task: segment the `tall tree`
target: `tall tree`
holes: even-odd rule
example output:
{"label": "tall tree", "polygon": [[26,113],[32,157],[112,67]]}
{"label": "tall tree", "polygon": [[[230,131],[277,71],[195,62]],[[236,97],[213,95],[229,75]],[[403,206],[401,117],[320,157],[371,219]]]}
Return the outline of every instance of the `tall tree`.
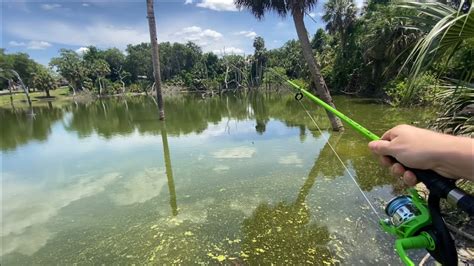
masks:
{"label": "tall tree", "polygon": [[259,36],[254,39],[253,46],[255,48],[254,57],[254,61],[252,67],[252,73],[255,73],[253,83],[256,87],[260,86],[263,78],[263,68],[266,61],[266,57],[265,54],[266,52],[264,39]]}
{"label": "tall tree", "polygon": [[83,89],[83,84],[89,70],[86,68],[82,59],[75,51],[66,49],[61,49],[59,57],[52,58],[49,64],[53,67],[56,67],[61,76],[67,80],[74,91],[81,90]]}
{"label": "tall tree", "polygon": [[50,70],[45,67],[41,65],[38,65],[37,70],[33,77],[33,86],[37,89],[45,92],[46,93],[46,97],[50,98],[50,90],[52,90],[56,88],[57,87],[56,82]]}
{"label": "tall tree", "polygon": [[159,51],[156,30],[156,25],[154,11],[154,5],[153,0],[147,0],[147,16],[149,25],[150,39],[152,47],[152,58],[154,77],[155,81],[156,95],[159,111],[159,116],[160,120],[164,120],[165,118],[161,88],[161,80],[159,55]]}
{"label": "tall tree", "polygon": [[[266,11],[276,11],[280,16],[285,17],[289,14],[292,15],[299,40],[300,41],[304,57],[311,73],[311,76],[316,88],[316,92],[325,102],[334,107],[335,107],[324,79],[321,74],[320,67],[313,56],[313,55],[306,28],[304,22],[304,16],[305,12],[312,10],[316,4],[316,0],[276,0],[272,1],[258,0],[233,0],[239,8],[248,8],[254,15],[258,19],[262,19]],[[342,123],[339,118],[328,112],[327,113],[334,131],[344,130]]]}
{"label": "tall tree", "polygon": [[356,19],[357,8],[352,0],[330,0],[324,5],[325,13],[322,18],[327,23],[326,28],[330,34],[338,34],[340,39],[341,47],[342,51],[344,51],[347,44],[348,35],[354,26]]}

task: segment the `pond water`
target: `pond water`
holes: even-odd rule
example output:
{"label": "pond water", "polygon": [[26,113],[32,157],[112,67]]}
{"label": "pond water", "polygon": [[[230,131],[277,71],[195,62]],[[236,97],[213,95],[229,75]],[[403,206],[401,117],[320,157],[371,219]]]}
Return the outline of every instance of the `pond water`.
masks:
{"label": "pond water", "polygon": [[[383,204],[396,194],[402,193],[404,187],[382,169],[367,148],[367,141],[347,126],[344,133],[329,132],[325,112],[306,100],[302,101],[323,131],[322,135],[292,95],[252,93],[240,96],[230,95],[203,99],[192,95],[166,98],[166,123],[159,122],[154,101],[146,97],[99,100],[93,102],[34,108],[34,116],[22,110],[0,109],[2,135],[0,141],[2,169],[2,233],[1,264],[7,265],[120,264],[271,264],[299,264],[312,263],[322,265],[355,264],[401,264],[393,249],[393,238],[380,230],[377,217],[369,207],[358,189],[327,144],[328,139],[380,214],[384,215]],[[430,114],[420,109],[395,109],[364,100],[336,97],[335,102],[339,109],[378,134],[399,123],[425,122]]]}

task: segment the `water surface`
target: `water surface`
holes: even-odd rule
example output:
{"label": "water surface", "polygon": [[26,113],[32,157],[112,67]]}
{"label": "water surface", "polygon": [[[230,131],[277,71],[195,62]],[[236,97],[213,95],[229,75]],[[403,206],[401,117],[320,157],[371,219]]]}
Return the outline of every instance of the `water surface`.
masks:
{"label": "water surface", "polygon": [[[393,238],[383,233],[377,224],[377,218],[329,146],[329,141],[382,216],[383,204],[394,195],[402,192],[402,186],[382,169],[367,149],[367,141],[349,128],[341,134],[327,130],[329,126],[324,111],[304,99],[303,103],[322,129],[321,133],[292,95],[264,94],[230,95],[204,99],[192,95],[166,98],[166,123],[158,122],[155,102],[151,98],[109,99],[92,102],[35,108],[33,117],[29,111],[0,109],[2,173],[2,236],[1,261],[3,265],[114,264],[150,263],[183,264],[267,264],[271,263],[335,265],[340,264],[401,264],[393,249]],[[338,108],[378,134],[399,123],[425,122],[427,113],[418,109],[395,109],[367,101],[336,97]]]}

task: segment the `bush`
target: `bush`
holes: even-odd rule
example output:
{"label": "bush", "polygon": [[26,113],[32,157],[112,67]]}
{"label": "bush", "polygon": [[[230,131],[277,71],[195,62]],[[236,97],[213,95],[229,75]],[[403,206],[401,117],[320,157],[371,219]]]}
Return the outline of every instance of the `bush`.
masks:
{"label": "bush", "polygon": [[291,80],[293,83],[297,84],[300,88],[304,89],[308,89],[308,84],[305,80],[301,79],[295,79]]}
{"label": "bush", "polygon": [[134,83],[132,84],[128,87],[128,91],[131,93],[139,93],[143,92],[143,90],[139,84]]}
{"label": "bush", "polygon": [[[430,105],[434,103],[436,94],[440,91],[439,86],[438,88],[439,82],[436,76],[428,72],[426,72],[413,82],[412,88],[409,88],[407,78],[401,79],[397,79],[393,80],[386,85],[384,89],[386,93],[391,99],[392,105]],[[414,95],[410,95],[413,91]]]}

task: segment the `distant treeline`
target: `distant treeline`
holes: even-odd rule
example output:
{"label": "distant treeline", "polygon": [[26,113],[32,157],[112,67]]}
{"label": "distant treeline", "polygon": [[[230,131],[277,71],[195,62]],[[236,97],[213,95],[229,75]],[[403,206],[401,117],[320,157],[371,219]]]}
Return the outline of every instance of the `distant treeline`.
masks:
{"label": "distant treeline", "polygon": [[[352,0],[329,0],[325,5],[325,13],[322,18],[326,23],[326,28],[310,34],[313,53],[321,69],[322,74],[331,92],[362,96],[385,98],[395,101],[407,90],[407,79],[411,65],[404,64],[414,46],[429,30],[423,23],[415,19],[417,12],[411,9],[401,9],[389,1],[369,1],[362,11],[362,15],[357,15],[357,9]],[[236,90],[244,88],[260,88],[279,87],[283,82],[281,77],[299,81],[303,86],[308,86],[309,72],[303,57],[300,43],[296,40],[289,40],[281,48],[266,50],[263,37],[256,37],[253,42],[254,52],[250,55],[224,54],[219,56],[211,52],[203,52],[199,46],[192,42],[184,44],[164,42],[159,45],[162,81],[166,84],[182,87],[192,90],[207,91]],[[25,53],[6,54],[4,48],[0,50],[0,69],[15,69],[30,88],[46,90],[58,85],[50,80],[59,80],[75,91],[87,90],[101,95],[150,90],[153,84],[153,74],[150,43],[143,43],[134,45],[128,45],[124,52],[116,48],[103,50],[91,45],[80,55],[73,50],[61,49],[58,56],[50,60],[49,69],[36,63]],[[437,74],[442,68],[444,76],[454,79],[461,79],[467,69],[473,65],[474,44],[472,40],[459,46],[457,52],[449,56],[449,64],[442,64],[444,57],[421,74],[417,87],[427,88],[438,82]],[[418,90],[414,103],[421,103],[429,101],[430,90]],[[6,89],[11,79],[8,75],[1,80],[0,89]],[[45,80],[50,85],[44,87]]]}

